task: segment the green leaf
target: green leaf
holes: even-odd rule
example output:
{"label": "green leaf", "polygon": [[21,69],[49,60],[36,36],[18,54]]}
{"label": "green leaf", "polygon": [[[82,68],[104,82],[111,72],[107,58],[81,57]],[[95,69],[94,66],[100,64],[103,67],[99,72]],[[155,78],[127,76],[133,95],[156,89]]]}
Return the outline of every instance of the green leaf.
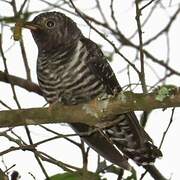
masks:
{"label": "green leaf", "polygon": [[50,180],[86,180],[84,179],[93,180],[101,180],[99,175],[95,173],[89,172],[86,171],[83,175],[82,172],[82,171],[80,172],[74,172],[72,173],[68,172],[60,174],[56,174],[56,175],[50,177]]}
{"label": "green leaf", "polygon": [[62,174],[57,174],[51,177],[50,176],[50,180],[78,180],[80,177],[80,175],[76,173],[64,173]]}

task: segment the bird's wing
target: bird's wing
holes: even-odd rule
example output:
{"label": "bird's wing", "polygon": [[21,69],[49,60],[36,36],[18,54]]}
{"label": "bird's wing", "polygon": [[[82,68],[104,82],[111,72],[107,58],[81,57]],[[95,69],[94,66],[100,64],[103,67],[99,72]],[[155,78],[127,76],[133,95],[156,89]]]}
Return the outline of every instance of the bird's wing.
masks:
{"label": "bird's wing", "polygon": [[[109,144],[111,140],[121,152],[125,153],[129,157],[136,161],[137,164],[142,165],[155,161],[156,157],[162,156],[161,152],[157,148],[157,147],[153,145],[152,140],[149,136],[139,124],[137,118],[133,112],[123,114],[115,115],[114,119],[111,120],[118,120],[118,123],[113,125],[113,126],[105,131],[105,133],[109,139],[109,141],[100,133],[96,134],[95,132],[94,136],[88,137],[84,137],[85,141],[98,152],[106,158],[114,163],[119,165],[118,161],[113,161],[111,156],[114,156],[114,154],[110,153],[110,150],[114,151],[113,146]],[[107,94],[112,94],[112,95],[116,92],[120,92],[121,88],[111,67],[100,49],[97,44],[86,38],[82,37],[81,41],[86,47],[88,54],[85,62],[87,66],[90,70],[103,84]],[[97,144],[102,140],[103,142],[103,146]],[[122,160],[122,156],[119,152],[120,160]],[[109,145],[110,149],[107,149]]]}
{"label": "bird's wing", "polygon": [[[96,75],[98,79],[102,82],[106,89],[106,92],[113,95],[114,93],[119,92],[122,90],[111,67],[108,62],[106,58],[100,49],[97,45],[97,44],[92,41],[88,39],[83,37],[82,41],[86,44],[86,47],[89,53],[89,58],[87,58],[87,65],[94,75]],[[137,141],[139,141],[139,144],[144,143],[144,139],[145,137],[147,141],[152,141],[152,140],[147,134],[140,126],[136,116],[135,116],[134,112],[130,112],[125,114],[126,118],[130,123],[129,124],[133,130],[133,132],[136,137]]]}
{"label": "bird's wing", "polygon": [[106,58],[100,49],[97,44],[96,44],[92,41],[91,40],[86,38],[82,38],[82,41],[85,45],[88,52],[88,55],[86,63],[89,68],[94,75],[102,82],[106,89],[107,94],[112,94],[112,95],[116,92],[120,92],[121,90],[121,88],[111,67],[108,62]]}

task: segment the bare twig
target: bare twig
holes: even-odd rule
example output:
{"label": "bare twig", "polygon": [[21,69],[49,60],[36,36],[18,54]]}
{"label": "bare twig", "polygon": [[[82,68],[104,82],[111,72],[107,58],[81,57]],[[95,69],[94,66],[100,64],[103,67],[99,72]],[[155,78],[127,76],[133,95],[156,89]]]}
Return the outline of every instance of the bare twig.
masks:
{"label": "bare twig", "polygon": [[144,45],[147,45],[159,37],[164,33],[169,31],[170,27],[174,24],[173,23],[179,14],[180,12],[180,4],[178,8],[173,15],[171,17],[168,24],[160,31],[155,35],[145,42],[144,41]]}
{"label": "bare twig", "polygon": [[118,22],[115,17],[115,14],[113,6],[114,0],[111,0],[110,4],[111,16],[114,22],[116,30],[120,35],[121,33],[118,26]]}
{"label": "bare twig", "polygon": [[106,24],[108,24],[108,20],[107,20],[105,15],[101,7],[99,0],[96,0],[96,4],[99,11],[103,20]]}
{"label": "bare twig", "polygon": [[31,74],[30,69],[28,63],[27,56],[25,50],[23,39],[22,38],[19,42],[20,44],[21,52],[23,59],[25,69],[26,73],[27,80],[31,81]]}
{"label": "bare twig", "polygon": [[140,11],[144,10],[144,9],[150,5],[151,3],[155,1],[156,0],[152,0],[150,1],[142,7],[141,6]]}
{"label": "bare twig", "polygon": [[[3,61],[6,74],[9,74],[8,69],[6,57],[5,57],[2,45],[2,37],[0,34],[0,51]],[[13,84],[9,81],[8,76],[6,78],[10,85],[12,90],[13,96],[18,108],[21,108],[20,104],[17,97],[15,89]]]}
{"label": "bare twig", "polygon": [[144,64],[144,54],[143,47],[142,32],[140,19],[141,13],[141,9],[140,11],[138,0],[135,1],[136,9],[136,20],[138,29],[139,41],[139,48],[140,58],[141,70],[139,74],[139,77],[142,85],[142,89],[144,93],[147,93],[147,88],[145,80]]}
{"label": "bare twig", "polygon": [[161,149],[163,143],[166,136],[171,125],[173,121],[173,119],[175,108],[173,108],[172,111],[169,123],[165,131],[164,131],[162,139],[159,146],[159,149]]}
{"label": "bare twig", "polygon": [[139,71],[134,64],[130,61],[121,53],[120,53],[118,49],[113,42],[108,39],[104,34],[99,31],[93,26],[92,26],[86,18],[87,17],[83,16],[83,13],[82,13],[77,9],[72,0],[70,0],[71,3],[77,13],[90,27],[102,37],[110,44],[111,44],[111,45],[114,49],[116,53],[122,57],[139,75]]}
{"label": "bare twig", "polygon": [[37,94],[42,96],[42,92],[37,84],[33,83],[30,81],[16,76],[10,75],[5,72],[0,71],[0,81],[7,83],[9,83],[13,85],[16,85],[30,92],[33,92]]}
{"label": "bare twig", "polygon": [[0,99],[0,104],[1,104],[8,109],[11,109],[11,107],[9,106],[1,100]]}

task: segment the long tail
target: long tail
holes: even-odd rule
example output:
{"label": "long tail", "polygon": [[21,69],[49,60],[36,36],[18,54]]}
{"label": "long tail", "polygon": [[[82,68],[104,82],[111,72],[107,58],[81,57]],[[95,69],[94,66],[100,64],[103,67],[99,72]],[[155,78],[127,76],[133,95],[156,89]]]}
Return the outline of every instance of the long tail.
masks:
{"label": "long tail", "polygon": [[93,149],[100,155],[109,161],[127,170],[131,170],[131,167],[127,161],[127,158],[123,158],[125,157],[108,141],[106,137],[101,134],[101,133],[97,131],[88,135],[87,135],[91,130],[92,129],[88,126],[84,124],[78,123],[73,123],[69,125],[74,129],[74,131],[78,134],[80,134],[80,137]]}
{"label": "long tail", "polygon": [[154,162],[156,158],[161,157],[162,155],[161,151],[153,144],[152,140],[149,136],[139,124],[137,119],[134,113],[127,113],[129,114],[119,115],[115,117],[116,123],[112,127],[105,130],[108,136],[112,142],[116,145],[118,149],[122,152],[128,157],[134,160],[138,165],[142,165],[142,166],[150,164]]}
{"label": "long tail", "polygon": [[145,166],[154,163],[155,159],[162,156],[161,151],[153,144],[152,140],[149,136],[139,124],[137,119],[134,113],[130,113],[126,114],[116,115],[111,122],[116,122],[112,126],[102,130],[102,133],[97,131],[89,135],[87,134],[92,128],[84,124],[78,123],[70,124],[72,128],[76,131],[77,134],[80,134],[82,139],[92,148],[98,153],[106,159],[119,166],[125,169],[129,169],[131,168],[127,161],[127,158],[131,158],[139,165]]}

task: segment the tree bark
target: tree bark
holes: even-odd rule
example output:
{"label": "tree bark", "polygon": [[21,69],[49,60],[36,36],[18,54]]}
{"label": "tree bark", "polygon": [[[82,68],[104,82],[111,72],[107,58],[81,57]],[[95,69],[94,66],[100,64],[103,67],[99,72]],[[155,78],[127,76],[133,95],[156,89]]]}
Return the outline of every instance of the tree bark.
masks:
{"label": "tree bark", "polygon": [[[89,125],[98,125],[100,121],[104,121],[110,118],[115,115],[133,111],[137,111],[141,110],[146,111],[159,108],[178,107],[180,106],[180,92],[179,88],[169,85],[160,87],[151,93],[146,94],[140,93],[127,92],[122,91],[122,92],[113,96],[105,96],[99,97],[87,103],[80,104],[76,105],[67,106],[59,103],[55,104],[51,109],[45,108],[35,108],[16,110],[8,110],[0,111],[0,127],[5,127],[25,125],[29,125],[49,123],[59,123],[66,122],[70,123],[77,122],[85,123]],[[42,93],[38,85],[30,82],[30,81],[14,76],[5,74],[0,70],[0,81],[10,83],[10,82],[27,90],[42,95]]]}

